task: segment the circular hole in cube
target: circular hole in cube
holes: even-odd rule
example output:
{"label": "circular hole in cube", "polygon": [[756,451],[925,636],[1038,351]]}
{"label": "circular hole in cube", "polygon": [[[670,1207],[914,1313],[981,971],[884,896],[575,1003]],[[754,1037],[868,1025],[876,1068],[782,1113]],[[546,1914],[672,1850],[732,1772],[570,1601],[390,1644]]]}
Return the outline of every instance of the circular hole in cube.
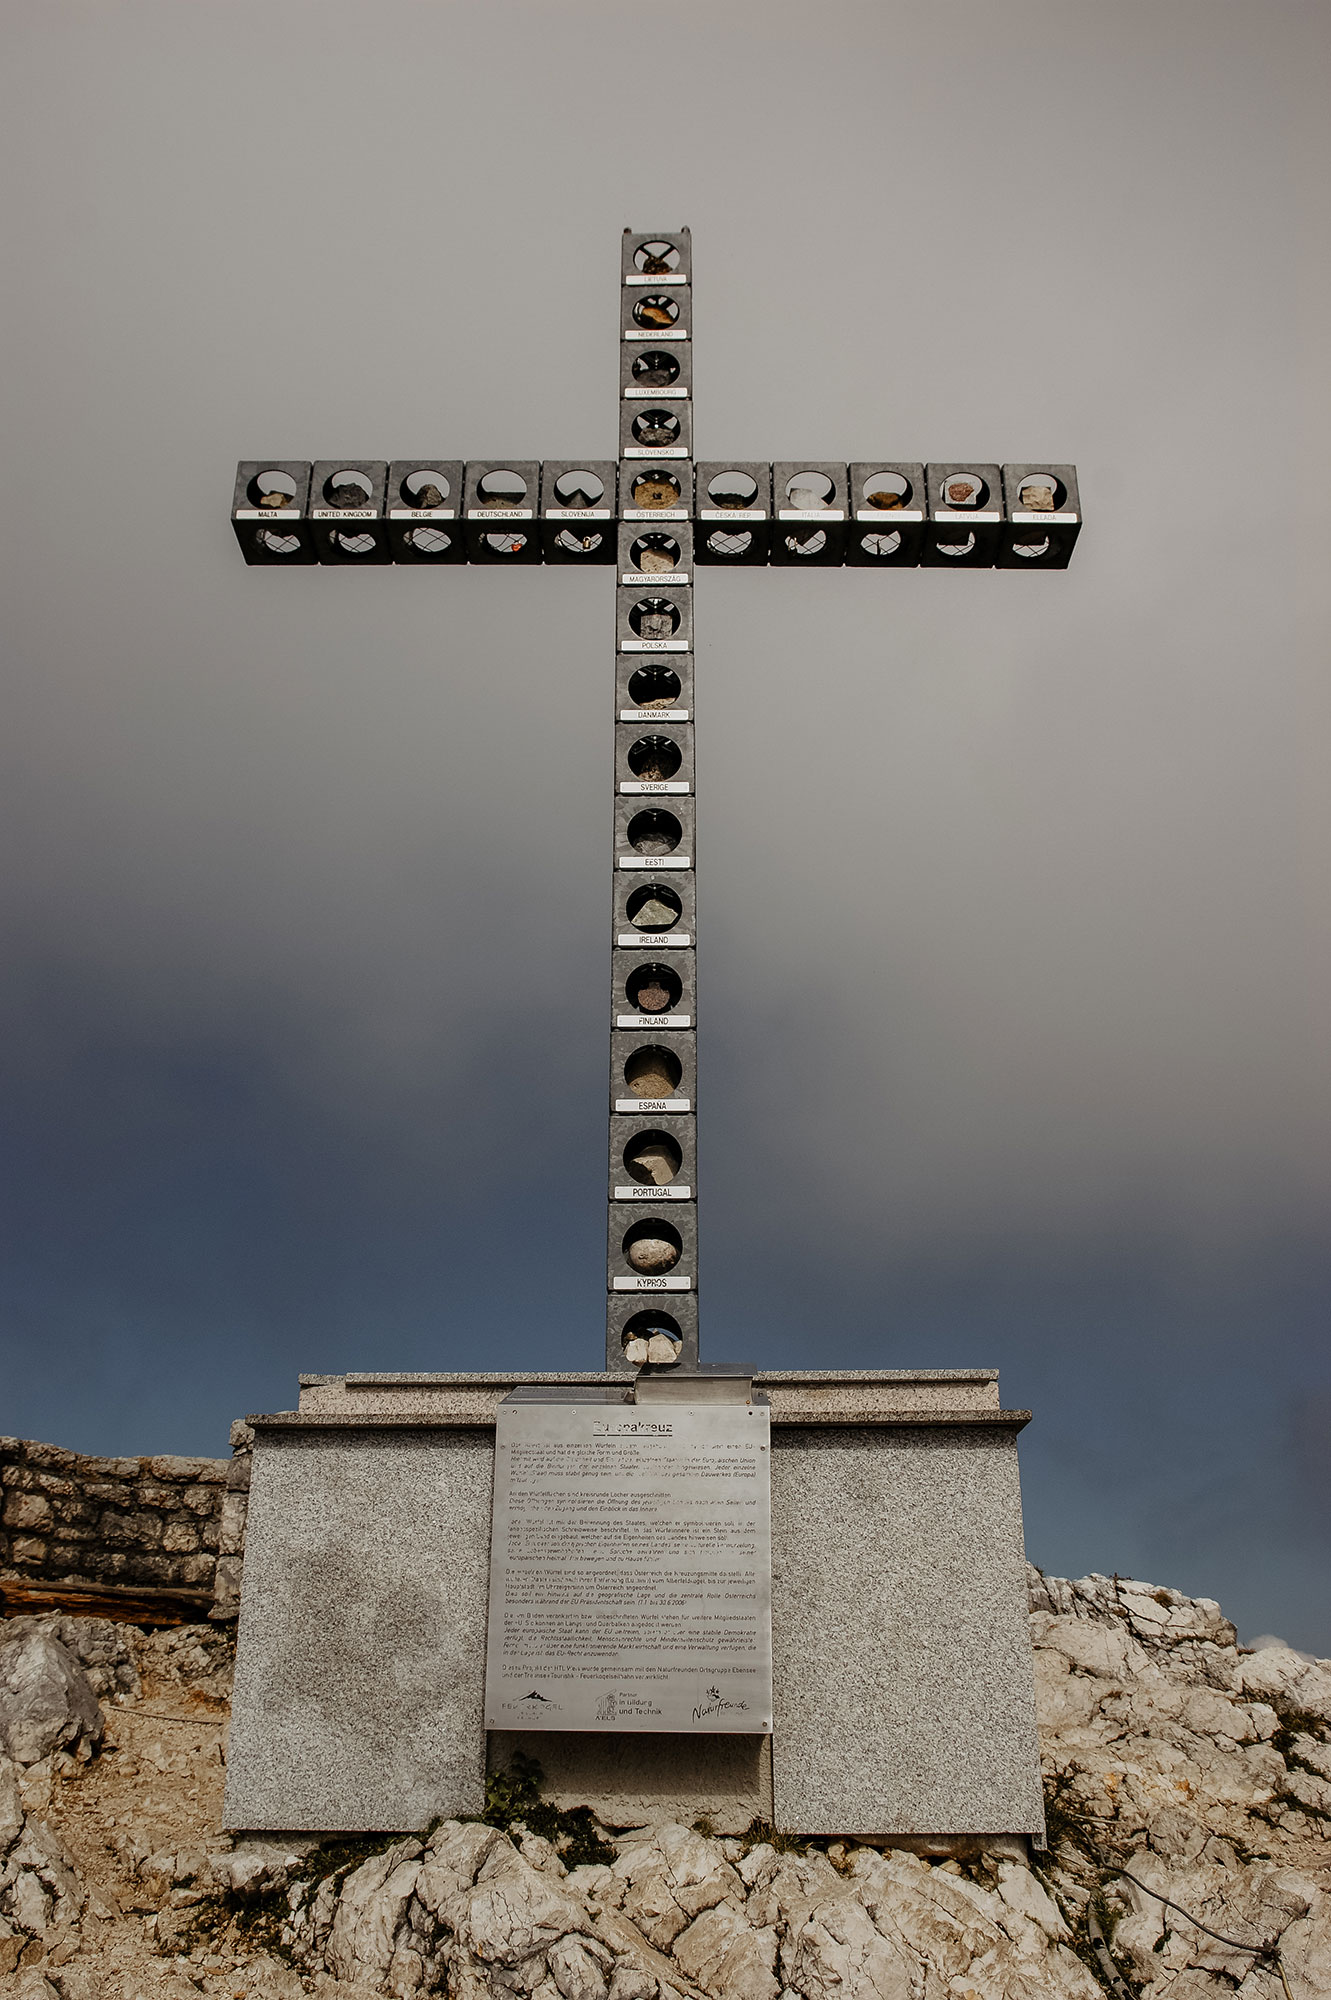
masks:
{"label": "circular hole in cube", "polygon": [[759,491],[757,482],[748,474],[737,469],[728,469],[714,475],[708,480],[707,493],[710,505],[717,508],[734,509],[749,509],[756,505]]}
{"label": "circular hole in cube", "polygon": [[635,356],[632,365],[632,375],[639,386],[653,388],[667,388],[679,378],[680,364],[677,357],[665,351],[650,351]]}
{"label": "circular hole in cube", "polygon": [[629,627],[639,637],[647,641],[663,641],[673,636],[682,622],[682,614],[677,604],[668,598],[642,598],[631,607],[628,616]]}
{"label": "circular hole in cube", "polygon": [[292,508],[297,504],[297,483],[291,475],[278,469],[269,469],[260,472],[248,482],[246,491],[249,506],[273,511]]}
{"label": "circular hole in cube", "polygon": [[624,1082],[637,1097],[650,1100],[668,1099],[673,1095],[682,1078],[682,1066],[678,1057],[671,1051],[659,1046],[650,1045],[636,1048],[628,1057],[623,1068]]}
{"label": "circular hole in cube", "polygon": [[820,553],[827,546],[827,535],[820,529],[812,529],[808,532],[786,534],[785,545],[790,552],[798,557],[812,557]]}
{"label": "circular hole in cube", "polygon": [[423,525],[409,530],[405,539],[420,555],[435,556],[443,554],[451,545],[451,536],[441,528]]}
{"label": "circular hole in cube", "polygon": [[682,901],[677,892],[665,884],[654,882],[643,885],[633,891],[626,901],[626,913],[630,922],[637,928],[645,932],[662,932],[670,930],[678,923],[683,913]]}
{"label": "circular hole in cube", "polygon": [[635,508],[644,509],[677,507],[681,498],[681,487],[679,481],[668,469],[656,467],[635,473],[632,489],[632,503]]}
{"label": "circular hole in cube", "polygon": [[1014,540],[1012,552],[1016,556],[1026,560],[1037,561],[1045,558],[1052,553],[1055,545],[1051,537],[1046,535],[1037,539]]}
{"label": "circular hole in cube", "polygon": [[521,533],[504,532],[500,533],[487,533],[483,538],[484,546],[497,557],[509,557],[519,555],[526,545],[527,537]]}
{"label": "circular hole in cube", "polygon": [[899,530],[888,533],[871,532],[861,537],[861,546],[865,553],[875,558],[885,558],[895,554],[902,546],[903,537]]}
{"label": "circular hole in cube", "polygon": [[1017,504],[1019,509],[1031,512],[1054,512],[1062,508],[1067,499],[1067,487],[1053,473],[1038,472],[1025,475],[1019,487]]}
{"label": "circular hole in cube", "polygon": [[633,1315],[625,1324],[621,1333],[621,1342],[624,1358],[633,1365],[670,1365],[678,1361],[683,1346],[683,1336],[677,1322],[668,1314],[648,1311]]}
{"label": "circular hole in cube", "polygon": [[378,544],[376,538],[373,534],[361,533],[350,534],[335,530],[332,539],[343,554],[353,557],[363,557],[372,553]]}
{"label": "circular hole in cube", "polygon": [[645,855],[658,855],[672,852],[679,846],[683,830],[681,824],[674,814],[662,808],[648,808],[633,815],[628,824],[627,831],[628,842],[635,852]]}
{"label": "circular hole in cube", "polygon": [[862,484],[862,502],[865,507],[883,511],[890,511],[905,506],[912,496],[911,482],[902,474],[890,471],[873,472]]}
{"label": "circular hole in cube", "polygon": [[627,762],[634,776],[645,782],[659,782],[671,780],[681,767],[682,755],[678,742],[669,737],[654,735],[640,738],[627,751]]}
{"label": "circular hole in cube", "polygon": [[753,543],[753,534],[747,531],[730,533],[718,530],[707,536],[707,547],[716,556],[726,558],[738,558],[747,554]]}
{"label": "circular hole in cube", "polygon": [[588,508],[599,506],[605,494],[605,482],[594,472],[584,468],[566,471],[556,479],[553,490],[555,502],[559,507]]}
{"label": "circular hole in cube", "polygon": [[602,545],[603,535],[597,531],[591,531],[580,533],[571,528],[565,528],[555,537],[555,546],[562,552],[572,556],[587,556],[592,554]]}
{"label": "circular hole in cube", "polygon": [[432,509],[447,505],[452,487],[446,475],[437,469],[419,468],[407,474],[400,483],[401,503],[409,507],[419,509]]}
{"label": "circular hole in cube", "polygon": [[671,967],[650,963],[635,967],[626,980],[625,991],[629,1002],[637,1011],[650,1014],[664,1014],[670,1012],[677,1004],[682,995],[683,987],[678,974]]}
{"label": "circular hole in cube", "polygon": [[795,473],[786,483],[785,492],[786,505],[792,509],[800,510],[823,509],[831,506],[835,496],[835,483],[828,475],[814,470],[806,470]]}
{"label": "circular hole in cube", "polygon": [[983,506],[989,496],[989,486],[978,473],[963,470],[946,474],[939,483],[938,504],[951,508],[971,508]]}
{"label": "circular hole in cube", "polygon": [[483,506],[506,507],[519,507],[524,503],[528,491],[527,482],[521,475],[508,468],[498,468],[485,472],[477,481],[477,504]]}
{"label": "circular hole in cube", "polygon": [[673,244],[663,239],[639,245],[635,251],[633,260],[636,270],[649,275],[661,275],[678,270],[681,261],[679,249]]}
{"label": "circular hole in cube", "polygon": [[935,546],[938,554],[954,560],[960,560],[972,554],[976,547],[976,537],[972,531],[963,542],[936,542]]}
{"label": "circular hole in cube", "polygon": [[668,293],[649,293],[638,298],[634,305],[632,315],[634,321],[639,327],[649,331],[663,331],[672,327],[679,318],[680,304],[677,298]]}
{"label": "circular hole in cube", "polygon": [[622,1240],[623,1255],[630,1266],[642,1275],[664,1275],[677,1264],[682,1253],[683,1243],[679,1231],[670,1223],[653,1217],[637,1221],[626,1231]]}
{"label": "circular hole in cube", "polygon": [[631,427],[634,438],[641,445],[651,447],[664,447],[676,445],[682,432],[679,416],[673,411],[662,409],[647,409],[636,415]]}
{"label": "circular hole in cube", "polygon": [[672,1185],[678,1180],[682,1161],[682,1151],[674,1137],[661,1130],[647,1130],[634,1135],[624,1147],[622,1158],[624,1167],[631,1180],[641,1185],[663,1187]]}
{"label": "circular hole in cube", "polygon": [[655,531],[636,538],[630,549],[630,563],[638,573],[675,572],[681,563],[681,545],[675,538],[663,532]]}
{"label": "circular hole in cube", "polygon": [[260,546],[269,553],[278,556],[293,556],[300,548],[301,544],[299,536],[278,533],[271,530],[260,530],[257,539]]}
{"label": "circular hole in cube", "polygon": [[333,472],[324,482],[323,491],[325,503],[330,507],[346,510],[363,509],[372,505],[373,484],[365,473],[349,468]]}
{"label": "circular hole in cube", "polygon": [[664,661],[643,662],[628,679],[628,695],[638,707],[645,709],[673,707],[679,699],[682,689],[678,674]]}

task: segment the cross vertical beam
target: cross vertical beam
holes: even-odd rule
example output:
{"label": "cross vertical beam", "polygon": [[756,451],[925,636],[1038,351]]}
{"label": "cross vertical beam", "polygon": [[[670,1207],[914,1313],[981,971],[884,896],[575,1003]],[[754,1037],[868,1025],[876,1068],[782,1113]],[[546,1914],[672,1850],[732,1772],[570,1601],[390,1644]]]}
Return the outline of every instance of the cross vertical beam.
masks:
{"label": "cross vertical beam", "polygon": [[698,1367],[697,1038],[693,595],[692,332],[691,237],[688,229],[651,235],[624,234],[621,279],[620,523],[617,554],[615,775],[607,1370],[661,1365],[687,1372]]}

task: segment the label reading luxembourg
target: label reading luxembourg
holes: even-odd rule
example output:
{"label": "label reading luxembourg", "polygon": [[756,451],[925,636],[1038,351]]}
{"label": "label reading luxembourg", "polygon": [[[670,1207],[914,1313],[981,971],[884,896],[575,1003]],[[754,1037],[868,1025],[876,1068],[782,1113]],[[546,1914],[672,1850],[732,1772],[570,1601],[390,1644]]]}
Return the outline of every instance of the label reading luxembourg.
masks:
{"label": "label reading luxembourg", "polygon": [[654,400],[662,398],[683,399],[689,397],[689,389],[684,386],[674,385],[670,386],[648,387],[629,386],[624,389],[624,398],[639,400],[650,399]]}
{"label": "label reading luxembourg", "polygon": [[500,1403],[497,1416],[485,1703],[486,1728],[706,1734],[767,1734],[772,1726],[770,1507],[770,1419],[766,1406],[681,1404],[666,1406]]}

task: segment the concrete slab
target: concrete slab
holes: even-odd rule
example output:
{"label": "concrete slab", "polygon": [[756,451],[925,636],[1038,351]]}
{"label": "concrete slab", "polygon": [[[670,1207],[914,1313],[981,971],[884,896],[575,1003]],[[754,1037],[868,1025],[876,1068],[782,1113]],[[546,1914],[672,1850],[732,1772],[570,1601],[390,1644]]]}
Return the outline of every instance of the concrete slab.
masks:
{"label": "concrete slab", "polygon": [[[488,1751],[493,1764],[521,1746],[545,1767],[548,1792],[561,1806],[587,1802],[612,1826],[710,1817],[720,1831],[741,1830],[758,1816],[798,1833],[893,1837],[1043,1835],[1015,1443],[1027,1413],[1000,1410],[995,1371],[814,1371],[754,1377],[773,1399],[773,1625],[776,1726],[771,1748],[751,1740],[494,1733]],[[531,1375],[303,1377],[300,1412],[257,1419],[226,1804],[227,1825],[245,1830],[403,1831],[482,1806],[487,1747],[482,1725],[494,1419],[500,1398]],[[583,1374],[549,1380],[628,1387],[623,1377]]]}

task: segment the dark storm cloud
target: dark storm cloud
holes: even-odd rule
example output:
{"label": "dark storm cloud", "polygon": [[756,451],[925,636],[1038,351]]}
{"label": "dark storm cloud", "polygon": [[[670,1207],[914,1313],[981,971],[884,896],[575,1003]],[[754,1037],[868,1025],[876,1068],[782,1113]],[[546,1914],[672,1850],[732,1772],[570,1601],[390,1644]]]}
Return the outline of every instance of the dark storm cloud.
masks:
{"label": "dark storm cloud", "polygon": [[613,450],[617,235],[625,222],[695,229],[699,455],[1075,458],[1090,524],[1067,576],[709,574],[699,586],[705,1249],[710,1350],[794,1361],[1003,1365],[1007,1398],[1037,1408],[1025,1455],[1031,1553],[1054,1566],[1132,1567],[1223,1596],[1236,1617],[1323,1646],[1328,1546],[1309,1393],[1327,1395],[1326,574],[1318,512],[1327,449],[1321,381],[1324,12],[1219,6],[676,8],[680,86],[661,108],[642,32],[618,6],[374,8],[228,5],[15,8],[3,133],[9,156],[8,480],[7,992],[3,1020],[14,1180],[8,1428],[98,1447],[216,1449],[235,1410],[289,1402],[297,1367],[592,1363],[599,1343],[609,632],[604,579],[564,574],[245,572],[223,518],[235,459],[255,452],[549,456]]}

